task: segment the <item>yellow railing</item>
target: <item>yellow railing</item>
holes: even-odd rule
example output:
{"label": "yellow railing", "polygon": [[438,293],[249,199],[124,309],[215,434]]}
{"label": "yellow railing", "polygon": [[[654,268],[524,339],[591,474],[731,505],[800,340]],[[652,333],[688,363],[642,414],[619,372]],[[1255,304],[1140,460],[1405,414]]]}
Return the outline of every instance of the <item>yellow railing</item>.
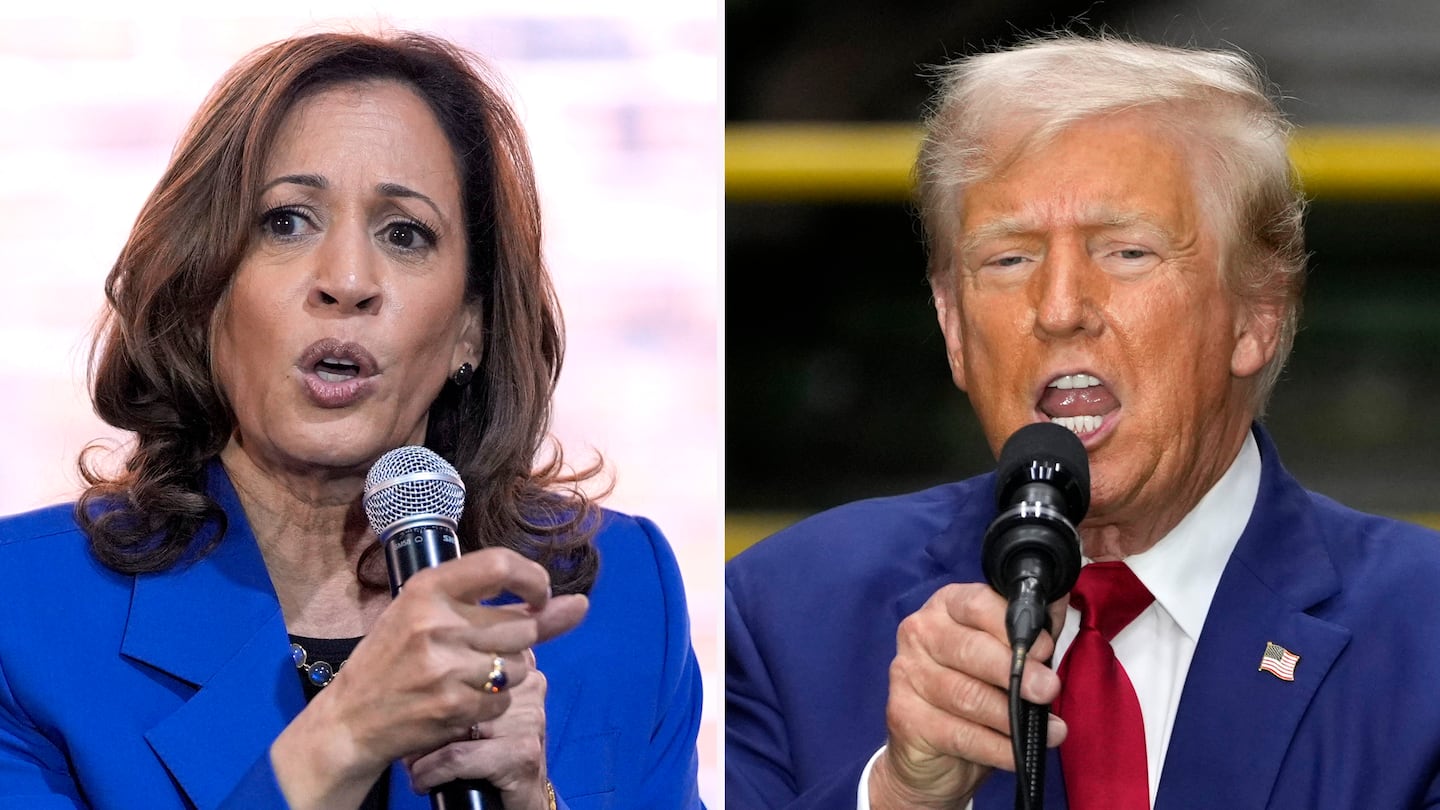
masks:
{"label": "yellow railing", "polygon": [[725,184],[727,197],[738,199],[903,200],[909,195],[909,171],[919,143],[919,128],[907,125],[819,125],[727,125],[725,140]]}
{"label": "yellow railing", "polygon": [[[917,126],[902,124],[733,124],[726,127],[726,195],[735,200],[815,201],[904,200],[909,195],[911,167],[921,135]],[[1308,195],[1319,198],[1370,199],[1440,198],[1440,130],[1381,128],[1313,128],[1299,131],[1290,150]]]}

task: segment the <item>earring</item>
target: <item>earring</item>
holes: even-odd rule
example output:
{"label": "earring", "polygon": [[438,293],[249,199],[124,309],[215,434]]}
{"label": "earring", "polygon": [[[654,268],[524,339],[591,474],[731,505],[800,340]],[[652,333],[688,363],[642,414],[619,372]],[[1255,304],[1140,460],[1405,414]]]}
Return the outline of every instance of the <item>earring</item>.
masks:
{"label": "earring", "polygon": [[451,375],[450,382],[458,388],[464,388],[471,382],[474,372],[474,368],[469,362],[465,362]]}

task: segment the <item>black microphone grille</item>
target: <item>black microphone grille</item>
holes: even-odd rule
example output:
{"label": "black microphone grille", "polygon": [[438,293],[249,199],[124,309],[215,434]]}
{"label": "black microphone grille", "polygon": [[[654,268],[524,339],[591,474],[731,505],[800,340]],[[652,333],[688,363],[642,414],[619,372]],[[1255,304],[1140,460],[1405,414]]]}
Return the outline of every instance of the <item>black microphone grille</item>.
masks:
{"label": "black microphone grille", "polygon": [[464,506],[465,487],[458,473],[450,463],[430,449],[419,446],[404,446],[385,453],[369,468],[364,487],[363,504],[372,532],[383,541],[391,527],[402,521],[413,522],[415,518],[434,518],[456,527]]}
{"label": "black microphone grille", "polygon": [[1077,525],[1088,510],[1090,487],[1088,456],[1079,438],[1070,430],[1052,422],[1040,422],[1027,425],[1016,431],[1006,442],[1001,451],[997,472],[997,503],[1002,510],[1007,505],[1011,494],[1019,487],[1034,481],[1050,481],[1065,494],[1069,508],[1067,517]]}

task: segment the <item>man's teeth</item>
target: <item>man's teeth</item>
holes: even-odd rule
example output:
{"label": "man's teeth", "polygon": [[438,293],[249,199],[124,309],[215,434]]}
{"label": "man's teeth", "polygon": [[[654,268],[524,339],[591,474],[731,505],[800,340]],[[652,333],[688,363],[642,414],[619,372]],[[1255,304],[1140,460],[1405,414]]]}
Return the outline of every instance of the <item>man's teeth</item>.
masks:
{"label": "man's teeth", "polygon": [[1093,376],[1085,374],[1075,374],[1060,377],[1050,383],[1047,387],[1055,388],[1065,390],[1076,388],[1086,388],[1101,385],[1101,381],[1097,378]]}
{"label": "man's teeth", "polygon": [[1103,421],[1103,417],[1094,415],[1083,415],[1071,417],[1053,417],[1050,421],[1070,430],[1078,435],[1082,435],[1093,432],[1099,429]]}

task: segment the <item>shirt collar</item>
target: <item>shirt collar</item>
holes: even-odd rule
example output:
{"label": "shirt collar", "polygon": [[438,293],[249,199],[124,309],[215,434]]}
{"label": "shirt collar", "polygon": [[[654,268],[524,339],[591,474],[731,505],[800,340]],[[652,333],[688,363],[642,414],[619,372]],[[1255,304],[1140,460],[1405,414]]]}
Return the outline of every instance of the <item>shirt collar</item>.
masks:
{"label": "shirt collar", "polygon": [[1242,448],[1226,472],[1175,527],[1146,552],[1124,558],[1125,562],[1192,642],[1198,639],[1223,571],[1248,522],[1258,495],[1261,471],[1261,458],[1253,433],[1248,431]]}

